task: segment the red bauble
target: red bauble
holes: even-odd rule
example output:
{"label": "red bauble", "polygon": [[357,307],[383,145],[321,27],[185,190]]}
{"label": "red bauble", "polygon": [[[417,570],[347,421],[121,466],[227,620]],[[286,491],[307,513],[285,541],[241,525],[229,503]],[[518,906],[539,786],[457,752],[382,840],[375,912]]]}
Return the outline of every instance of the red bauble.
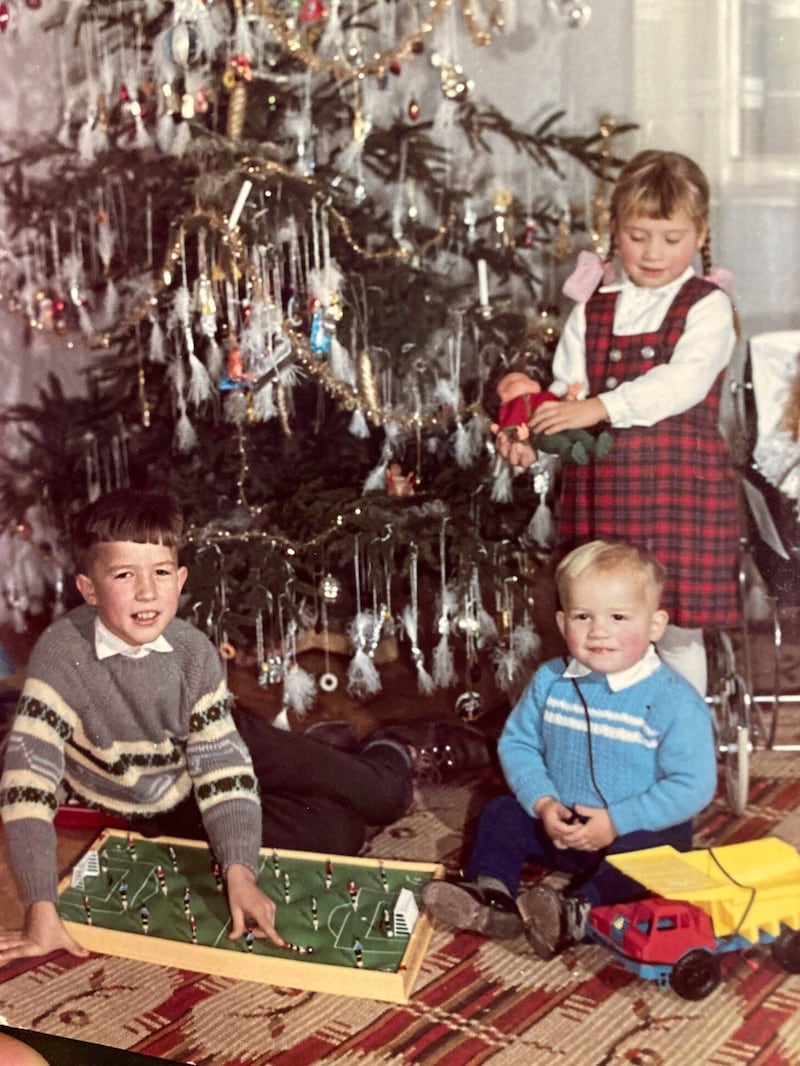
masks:
{"label": "red bauble", "polygon": [[8,26],[10,19],[10,12],[7,3],[0,3],[0,32],[5,32]]}
{"label": "red bauble", "polygon": [[299,16],[300,24],[318,21],[326,17],[327,12],[321,0],[303,0]]}

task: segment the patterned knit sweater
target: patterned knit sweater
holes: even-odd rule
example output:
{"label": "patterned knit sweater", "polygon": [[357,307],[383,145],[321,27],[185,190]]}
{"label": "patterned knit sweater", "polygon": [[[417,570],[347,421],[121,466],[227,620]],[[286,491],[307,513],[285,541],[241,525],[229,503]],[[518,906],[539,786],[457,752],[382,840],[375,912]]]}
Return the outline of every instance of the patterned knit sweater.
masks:
{"label": "patterned knit sweater", "polygon": [[40,900],[57,901],[56,847],[53,823],[59,786],[64,782],[83,802],[126,817],[149,817],[173,809],[194,790],[212,849],[224,869],[236,862],[255,868],[261,833],[261,809],[250,755],[235,727],[226,699],[227,693],[218,654],[207,638],[185,621],[173,620],[163,634],[175,650],[136,658],[118,654],[99,661],[94,648],[95,609],[83,604],[50,626],[40,638],[32,654],[8,745],[0,788],[0,807],[12,866],[24,905]]}
{"label": "patterned knit sweater", "polygon": [[691,685],[663,662],[647,677],[614,692],[604,674],[592,673],[574,680],[564,675],[564,660],[553,660],[540,667],[509,717],[499,741],[499,756],[508,784],[525,810],[532,814],[535,801],[549,795],[569,806],[577,803],[597,807],[605,804],[619,834],[666,828],[690,819],[712,799],[716,783],[716,757],[709,709]]}

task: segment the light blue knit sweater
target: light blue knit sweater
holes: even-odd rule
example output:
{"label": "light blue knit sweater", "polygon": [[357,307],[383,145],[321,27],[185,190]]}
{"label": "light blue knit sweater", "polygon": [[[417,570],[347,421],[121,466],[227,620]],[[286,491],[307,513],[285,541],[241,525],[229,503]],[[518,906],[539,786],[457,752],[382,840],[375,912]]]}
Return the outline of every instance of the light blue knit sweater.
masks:
{"label": "light blue knit sweater", "polygon": [[[509,786],[525,810],[533,814],[533,805],[547,794],[568,805],[581,804],[597,807],[606,804],[619,835],[638,830],[658,830],[688,820],[710,802],[716,787],[716,757],[709,709],[693,687],[675,671],[661,662],[650,676],[614,692],[603,674],[593,673],[574,679],[564,676],[565,660],[552,660],[539,668],[507,720],[499,742],[499,757]],[[589,751],[597,787],[593,784]],[[576,685],[587,703],[585,709]]]}

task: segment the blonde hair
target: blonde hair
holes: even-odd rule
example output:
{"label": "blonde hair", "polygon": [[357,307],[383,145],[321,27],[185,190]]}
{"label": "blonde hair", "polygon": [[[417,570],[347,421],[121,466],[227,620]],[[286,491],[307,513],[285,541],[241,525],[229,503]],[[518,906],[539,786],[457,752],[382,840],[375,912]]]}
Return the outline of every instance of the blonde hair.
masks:
{"label": "blonde hair", "polygon": [[703,264],[703,272],[706,276],[712,267],[709,228],[710,188],[704,172],[692,159],[680,153],[661,150],[649,149],[640,152],[629,160],[620,171],[611,197],[609,210],[612,240],[619,226],[628,218],[643,217],[654,219],[668,219],[681,210],[686,211],[699,233],[705,229],[705,240],[700,250]]}
{"label": "blonde hair", "polygon": [[555,581],[559,599],[563,607],[566,602],[569,585],[588,570],[597,573],[625,572],[639,578],[644,585],[652,590],[657,605],[660,601],[666,575],[664,567],[651,552],[625,541],[600,538],[586,543],[576,548],[561,560],[555,572]]}

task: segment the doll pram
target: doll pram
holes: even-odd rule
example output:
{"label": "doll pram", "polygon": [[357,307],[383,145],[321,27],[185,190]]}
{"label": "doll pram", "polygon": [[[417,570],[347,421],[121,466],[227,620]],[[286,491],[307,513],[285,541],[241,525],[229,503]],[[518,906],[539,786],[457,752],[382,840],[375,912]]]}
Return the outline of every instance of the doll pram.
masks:
{"label": "doll pram", "polygon": [[[771,750],[798,751],[800,745],[776,743],[779,713],[784,704],[800,702],[800,695],[782,692],[783,650],[782,611],[800,607],[800,520],[798,514],[800,491],[800,449],[780,427],[797,368],[800,351],[800,330],[758,334],[750,338],[740,376],[731,376],[732,424],[728,439],[740,476],[742,522],[740,580],[743,604],[741,646],[735,654],[729,634],[715,634],[708,643],[711,671],[710,700],[715,706],[720,753],[725,765],[729,798],[736,811],[741,811],[747,802],[750,751],[760,746]],[[753,620],[750,610],[754,580],[758,581],[772,633],[771,691],[753,694]]]}

